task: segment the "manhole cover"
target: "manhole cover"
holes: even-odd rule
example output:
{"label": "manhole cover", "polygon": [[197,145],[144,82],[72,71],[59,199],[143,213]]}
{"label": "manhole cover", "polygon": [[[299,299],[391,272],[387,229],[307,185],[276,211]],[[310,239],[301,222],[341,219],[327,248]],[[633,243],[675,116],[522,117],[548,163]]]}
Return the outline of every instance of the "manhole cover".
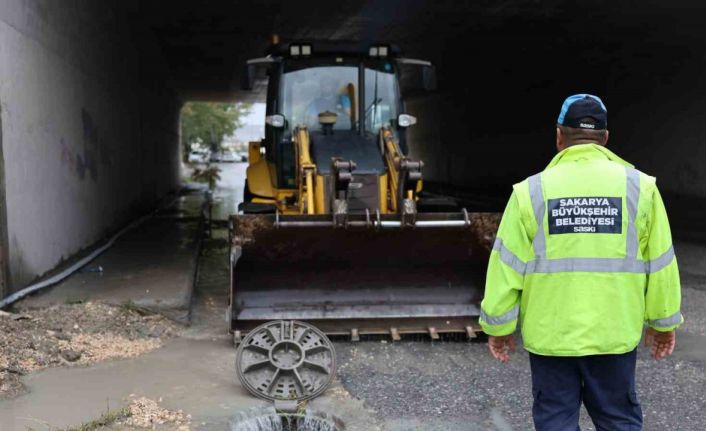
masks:
{"label": "manhole cover", "polygon": [[335,351],[329,339],[319,330],[313,326],[300,321],[272,321],[264,324],[249,332],[238,348],[236,359],[236,371],[241,382],[249,391],[257,396],[271,400],[306,400],[320,395],[330,384],[335,374]]}

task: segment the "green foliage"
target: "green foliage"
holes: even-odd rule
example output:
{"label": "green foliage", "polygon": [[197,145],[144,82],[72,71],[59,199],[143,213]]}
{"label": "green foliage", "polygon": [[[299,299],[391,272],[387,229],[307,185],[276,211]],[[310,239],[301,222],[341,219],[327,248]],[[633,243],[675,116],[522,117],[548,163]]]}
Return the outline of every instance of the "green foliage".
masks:
{"label": "green foliage", "polygon": [[189,102],[184,105],[181,112],[182,141],[184,145],[184,151],[188,154],[192,144],[200,144],[208,148],[213,152],[219,151],[224,138],[230,135],[238,128],[242,126],[242,117],[246,116],[251,111],[251,105],[244,103],[194,102]]}
{"label": "green foliage", "polygon": [[203,182],[208,183],[209,190],[215,190],[218,180],[221,180],[220,174],[221,170],[219,167],[208,164],[204,169],[195,169],[192,175],[192,179],[198,182]]}

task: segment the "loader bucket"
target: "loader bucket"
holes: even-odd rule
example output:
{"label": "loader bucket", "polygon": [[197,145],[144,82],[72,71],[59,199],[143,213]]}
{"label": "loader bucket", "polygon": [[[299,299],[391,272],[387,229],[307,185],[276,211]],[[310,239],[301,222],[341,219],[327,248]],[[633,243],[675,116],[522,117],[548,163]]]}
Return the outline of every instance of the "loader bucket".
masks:
{"label": "loader bucket", "polygon": [[[266,321],[282,319],[308,321],[330,335],[351,335],[354,339],[361,334],[389,334],[395,339],[406,333],[428,333],[435,339],[440,332],[461,332],[473,336],[477,329],[488,255],[493,243],[500,216],[494,213],[431,213],[417,215],[416,225],[400,227],[394,216],[382,216],[375,221],[369,216],[348,216],[347,227],[334,227],[330,216],[237,215],[232,218],[231,243],[231,328],[238,336]],[[465,216],[466,223],[459,226]]]}

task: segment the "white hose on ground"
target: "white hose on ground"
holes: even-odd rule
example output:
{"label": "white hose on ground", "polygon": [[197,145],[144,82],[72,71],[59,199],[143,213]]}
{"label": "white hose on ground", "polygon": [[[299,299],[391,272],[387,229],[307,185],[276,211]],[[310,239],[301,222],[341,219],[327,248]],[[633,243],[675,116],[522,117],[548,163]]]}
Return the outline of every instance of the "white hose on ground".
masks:
{"label": "white hose on ground", "polygon": [[57,274],[27,287],[8,296],[0,301],[0,309],[4,308],[32,293],[60,282],[90,262],[113,245],[116,240],[125,233],[142,223],[153,216],[153,212],[134,221],[113,235],[106,243],[99,247],[88,255],[82,258],[69,267]]}
{"label": "white hose on ground", "polygon": [[[0,310],[12,304],[34,292],[56,284],[62,281],[90,262],[106,250],[112,246],[117,239],[128,231],[134,228],[155,215],[163,206],[158,205],[156,210],[134,221],[113,235],[106,243],[99,247],[88,255],[82,258],[66,269],[55,275],[31,285],[0,300]],[[173,202],[173,199],[168,202]]]}

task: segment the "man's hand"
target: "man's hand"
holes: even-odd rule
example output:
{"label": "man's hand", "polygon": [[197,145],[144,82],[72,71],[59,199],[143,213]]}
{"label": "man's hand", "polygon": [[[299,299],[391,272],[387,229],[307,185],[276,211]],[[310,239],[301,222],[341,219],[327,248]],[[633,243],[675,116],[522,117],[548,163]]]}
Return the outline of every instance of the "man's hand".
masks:
{"label": "man's hand", "polygon": [[515,341],[513,335],[507,335],[505,336],[489,336],[488,341],[488,345],[490,352],[494,358],[504,363],[509,362],[510,358],[508,351],[516,352],[516,346]]}
{"label": "man's hand", "polygon": [[660,332],[648,327],[646,331],[644,345],[647,347],[651,347],[651,355],[654,359],[659,360],[665,358],[673,353],[676,343],[676,331]]}

